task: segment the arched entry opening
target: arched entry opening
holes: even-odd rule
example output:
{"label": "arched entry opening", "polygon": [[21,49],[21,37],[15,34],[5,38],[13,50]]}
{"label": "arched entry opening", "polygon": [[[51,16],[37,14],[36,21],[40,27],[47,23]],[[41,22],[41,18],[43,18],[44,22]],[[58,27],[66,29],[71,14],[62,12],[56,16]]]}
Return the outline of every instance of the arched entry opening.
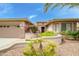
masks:
{"label": "arched entry opening", "polygon": [[41,32],[45,32],[45,27],[41,27]]}

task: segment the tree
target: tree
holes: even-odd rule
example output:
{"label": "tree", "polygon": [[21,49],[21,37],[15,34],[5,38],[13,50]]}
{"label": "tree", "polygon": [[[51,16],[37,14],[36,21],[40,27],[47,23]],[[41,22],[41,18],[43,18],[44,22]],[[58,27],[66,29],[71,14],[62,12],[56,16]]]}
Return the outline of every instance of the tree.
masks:
{"label": "tree", "polygon": [[44,7],[44,10],[46,13],[51,6],[51,9],[53,9],[59,6],[60,6],[60,10],[61,9],[66,6],[68,6],[68,8],[78,7],[79,5],[79,3],[46,3]]}

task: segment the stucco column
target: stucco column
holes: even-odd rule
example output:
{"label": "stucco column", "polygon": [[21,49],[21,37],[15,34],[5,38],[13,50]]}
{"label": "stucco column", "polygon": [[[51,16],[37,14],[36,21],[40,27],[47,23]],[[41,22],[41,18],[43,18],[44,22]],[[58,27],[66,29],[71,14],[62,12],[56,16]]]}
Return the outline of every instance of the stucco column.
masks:
{"label": "stucco column", "polygon": [[72,31],[72,26],[71,28],[72,23],[67,23],[66,26],[66,30]]}
{"label": "stucco column", "polygon": [[77,23],[72,23],[72,31],[78,30],[77,29]]}
{"label": "stucco column", "polygon": [[63,24],[59,23],[58,26],[58,32],[61,32],[61,25]]}
{"label": "stucco column", "polygon": [[53,24],[52,24],[47,27],[47,31],[53,31]]}
{"label": "stucco column", "polygon": [[41,26],[38,26],[38,31],[41,32]]}

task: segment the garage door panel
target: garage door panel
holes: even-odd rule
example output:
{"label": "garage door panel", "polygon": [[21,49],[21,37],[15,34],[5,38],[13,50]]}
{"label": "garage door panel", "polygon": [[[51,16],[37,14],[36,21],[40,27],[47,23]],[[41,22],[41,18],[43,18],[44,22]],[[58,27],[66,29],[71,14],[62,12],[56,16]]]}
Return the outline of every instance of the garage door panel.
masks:
{"label": "garage door panel", "polygon": [[11,28],[0,28],[0,38],[24,38],[24,35],[25,33],[23,29],[14,27],[9,27]]}

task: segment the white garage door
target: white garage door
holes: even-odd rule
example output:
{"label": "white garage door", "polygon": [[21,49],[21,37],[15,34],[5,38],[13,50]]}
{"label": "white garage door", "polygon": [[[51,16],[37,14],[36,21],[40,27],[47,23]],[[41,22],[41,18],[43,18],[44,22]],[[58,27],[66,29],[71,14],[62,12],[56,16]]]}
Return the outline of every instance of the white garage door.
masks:
{"label": "white garage door", "polygon": [[24,30],[18,27],[0,27],[0,38],[24,38],[25,37],[25,33]]}

